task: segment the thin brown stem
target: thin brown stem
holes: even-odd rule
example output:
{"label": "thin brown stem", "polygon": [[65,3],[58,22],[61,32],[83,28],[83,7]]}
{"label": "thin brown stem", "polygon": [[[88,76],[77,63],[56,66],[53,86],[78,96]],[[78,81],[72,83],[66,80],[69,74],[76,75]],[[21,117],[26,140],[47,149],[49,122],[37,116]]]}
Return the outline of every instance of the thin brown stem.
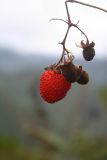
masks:
{"label": "thin brown stem", "polygon": [[57,20],[62,21],[68,24],[68,22],[62,19],[58,18],[53,18],[51,19],[50,20],[50,21]]}
{"label": "thin brown stem", "polygon": [[65,45],[68,34],[71,26],[71,21],[69,12],[66,0],[65,2],[65,4],[67,15],[68,21],[66,22],[67,21],[60,19],[56,19],[58,20],[62,20],[64,22],[68,24],[68,26],[65,36],[63,40],[60,44],[62,44],[63,48],[62,55],[58,63],[58,64],[63,60],[65,53],[65,51],[69,58],[69,52],[66,48]]}
{"label": "thin brown stem", "polygon": [[62,42],[58,43],[60,44],[64,47],[63,48],[62,54],[60,59],[56,65],[57,68],[58,64],[62,62],[63,60],[64,58],[65,60],[65,56],[66,54],[69,58],[69,52],[66,48],[65,45],[66,41],[70,28],[72,25],[69,12],[67,4],[67,2],[65,2],[65,4],[67,15],[68,20],[66,21],[62,19],[54,18],[50,20],[59,20],[65,22],[68,26],[66,33]]}
{"label": "thin brown stem", "polygon": [[71,20],[68,8],[67,3],[65,0],[65,5],[67,14],[68,22],[67,22],[63,20],[65,22],[69,25],[68,26],[65,36],[63,40],[60,44],[64,45],[63,46],[63,49],[66,50],[65,45],[65,44],[69,30],[71,26]]}
{"label": "thin brown stem", "polygon": [[56,66],[56,69],[58,65],[62,62],[64,55],[65,52],[64,49],[63,49],[61,57],[55,66]]}
{"label": "thin brown stem", "polygon": [[56,65],[56,66],[61,62],[62,62],[63,59],[66,51],[67,55],[68,53],[68,51],[65,46],[66,39],[70,28],[69,24],[64,38],[62,42],[58,43],[61,44],[63,47],[62,55],[60,59]]}
{"label": "thin brown stem", "polygon": [[67,3],[67,1],[65,1],[65,5],[67,14],[69,25],[71,22],[71,20],[68,8]]}
{"label": "thin brown stem", "polygon": [[82,5],[93,8],[103,11],[107,13],[107,10],[96,6],[94,5],[89,4],[82,2],[74,0],[67,0],[66,3],[68,2],[81,4]]}
{"label": "thin brown stem", "polygon": [[[60,63],[64,61],[65,57],[65,55],[67,55],[69,59],[71,56],[69,56],[69,52],[70,53],[67,49],[65,45],[66,41],[69,31],[72,26],[78,29],[85,37],[87,41],[88,44],[89,42],[87,35],[77,26],[78,22],[77,24],[73,24],[71,21],[70,15],[68,7],[68,2],[76,3],[86,6],[91,7],[97,9],[98,9],[107,13],[107,10],[104,9],[96,6],[92,5],[82,2],[74,0],[66,0],[65,3],[66,10],[67,14],[67,21],[63,20],[64,19],[60,19],[54,18],[50,20],[59,20],[64,22],[68,25],[66,33],[62,42],[58,44],[61,44],[63,47],[62,54],[60,59],[56,65],[55,64],[56,68],[57,68]],[[72,59],[73,61],[74,57],[72,54]]]}
{"label": "thin brown stem", "polygon": [[88,37],[87,36],[77,25],[73,24],[71,25],[74,26],[76,28],[86,37],[87,43],[89,43]]}
{"label": "thin brown stem", "polygon": [[68,25],[68,26],[65,36],[63,40],[60,44],[62,44],[64,49],[65,49],[65,44],[69,30],[71,26]]}

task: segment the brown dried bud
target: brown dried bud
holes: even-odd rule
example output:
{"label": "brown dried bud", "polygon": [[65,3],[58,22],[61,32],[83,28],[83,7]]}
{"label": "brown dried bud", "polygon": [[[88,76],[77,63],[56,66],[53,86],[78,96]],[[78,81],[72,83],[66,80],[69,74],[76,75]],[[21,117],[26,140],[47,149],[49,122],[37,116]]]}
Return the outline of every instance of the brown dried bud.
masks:
{"label": "brown dried bud", "polygon": [[88,83],[89,81],[89,76],[87,72],[83,70],[82,70],[81,74],[77,81],[79,84],[84,85]]}
{"label": "brown dried bud", "polygon": [[90,43],[90,45],[88,41],[85,45],[83,41],[81,41],[81,46],[83,49],[83,56],[86,61],[90,61],[94,58],[95,54],[95,48],[94,50],[95,43],[93,42]]}
{"label": "brown dried bud", "polygon": [[60,62],[58,65],[56,65],[54,64],[49,66],[46,68],[44,69],[51,69],[55,71],[55,72],[59,74],[63,74],[67,81],[71,83],[78,82],[78,83],[83,85],[88,83],[89,79],[88,73],[86,71],[82,70],[82,66],[79,66],[79,67],[73,64],[72,60],[68,58],[66,61],[61,64]]}
{"label": "brown dried bud", "polygon": [[59,66],[61,70],[61,72],[67,80],[68,81],[72,83],[76,82],[78,74],[78,68],[70,61],[66,61],[64,64]]}

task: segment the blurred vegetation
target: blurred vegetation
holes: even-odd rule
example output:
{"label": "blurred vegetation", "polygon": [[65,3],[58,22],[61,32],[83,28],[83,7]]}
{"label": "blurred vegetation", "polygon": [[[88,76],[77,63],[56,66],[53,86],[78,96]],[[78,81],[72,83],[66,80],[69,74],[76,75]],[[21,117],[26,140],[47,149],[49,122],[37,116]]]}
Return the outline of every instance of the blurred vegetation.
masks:
{"label": "blurred vegetation", "polygon": [[71,154],[71,156],[76,158],[80,160],[107,160],[107,139],[103,137],[103,138],[90,137],[84,136],[80,134],[75,136],[74,136],[70,142],[70,144],[68,149],[70,154]]}
{"label": "blurred vegetation", "polygon": [[[107,160],[107,139],[103,137],[104,138],[97,138],[86,136],[82,134],[77,134],[74,136],[69,140],[65,141],[63,140],[58,143],[54,144],[56,143],[54,141],[55,137],[51,139],[53,141],[49,142],[47,137],[46,140],[44,135],[44,137],[45,141],[42,140],[42,142],[37,148],[36,146],[32,148],[24,145],[18,140],[14,138],[10,137],[5,137],[1,136],[0,139],[0,159],[3,160],[57,160],[62,159],[67,160],[65,159],[72,160],[70,159],[83,160]],[[62,146],[62,141],[64,145],[64,149]],[[59,146],[61,146],[59,151]],[[58,137],[55,138],[58,139]],[[51,147],[54,146],[54,148]]]}
{"label": "blurred vegetation", "polygon": [[106,106],[107,108],[107,86],[103,86],[101,87],[99,93],[100,91],[100,96],[102,101]]}
{"label": "blurred vegetation", "polygon": [[0,160],[46,160],[44,159],[48,160],[49,157],[48,154],[44,154],[46,153],[45,150],[41,149],[43,148],[39,149],[36,149],[31,147],[27,147],[21,144],[21,141],[15,138],[9,137],[5,137],[1,136],[0,139]]}
{"label": "blurred vegetation", "polygon": [[43,68],[52,63],[52,60],[54,64],[54,58],[52,59],[49,57],[43,56],[19,56],[7,51],[0,54],[1,58],[0,59],[0,136],[0,160],[107,160],[107,115],[106,111],[103,106],[107,106],[107,69],[107,61],[97,61],[90,66],[86,65],[86,69],[89,73],[90,77],[90,83],[84,87],[77,84],[72,86],[72,88],[65,99],[55,104],[50,105],[44,102],[41,98],[39,94],[39,81],[40,75],[43,71]]}

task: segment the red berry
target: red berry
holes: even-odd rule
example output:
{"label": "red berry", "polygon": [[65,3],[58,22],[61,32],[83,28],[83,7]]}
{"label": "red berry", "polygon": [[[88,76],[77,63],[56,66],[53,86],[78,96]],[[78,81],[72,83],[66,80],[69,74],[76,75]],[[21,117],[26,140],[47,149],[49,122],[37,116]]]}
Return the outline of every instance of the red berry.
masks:
{"label": "red berry", "polygon": [[67,92],[70,88],[71,87],[71,83],[67,81],[63,75],[54,71],[55,70],[50,69],[46,71],[45,71],[42,75],[40,79],[40,94],[43,99],[49,103],[53,103],[58,101],[62,99],[66,96]]}

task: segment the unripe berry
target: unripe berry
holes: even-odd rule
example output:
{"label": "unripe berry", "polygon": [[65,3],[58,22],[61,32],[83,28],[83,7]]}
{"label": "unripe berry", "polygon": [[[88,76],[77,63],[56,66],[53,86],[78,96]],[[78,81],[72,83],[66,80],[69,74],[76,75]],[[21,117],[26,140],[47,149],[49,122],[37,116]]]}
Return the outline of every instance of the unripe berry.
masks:
{"label": "unripe berry", "polygon": [[89,77],[87,72],[83,70],[82,70],[81,74],[78,80],[77,81],[79,84],[84,85],[88,83],[89,81]]}
{"label": "unripe berry", "polygon": [[83,49],[83,56],[86,61],[90,61],[94,58],[95,54],[95,51],[94,47],[95,43],[93,42],[92,42],[89,44],[90,43],[84,44],[83,41],[81,41],[81,45]]}

